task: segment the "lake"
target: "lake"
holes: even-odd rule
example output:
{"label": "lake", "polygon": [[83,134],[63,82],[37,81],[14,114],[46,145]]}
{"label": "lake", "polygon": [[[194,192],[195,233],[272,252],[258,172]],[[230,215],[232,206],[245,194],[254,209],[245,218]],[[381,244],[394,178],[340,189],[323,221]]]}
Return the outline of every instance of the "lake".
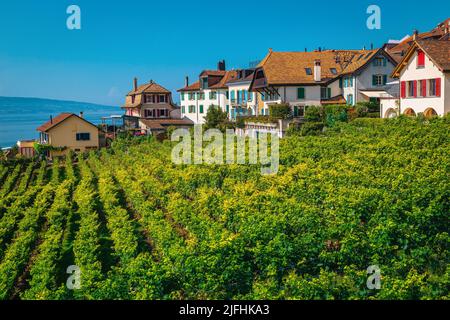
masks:
{"label": "lake", "polygon": [[78,114],[82,111],[86,120],[90,121],[95,124],[101,123],[101,117],[106,116],[123,114],[123,111],[117,106],[106,106],[79,102],[29,98],[0,97],[0,148],[13,146],[18,140],[31,139],[38,139],[38,134],[36,128],[49,120],[51,114],[54,117],[60,113],[65,112],[70,112]]}

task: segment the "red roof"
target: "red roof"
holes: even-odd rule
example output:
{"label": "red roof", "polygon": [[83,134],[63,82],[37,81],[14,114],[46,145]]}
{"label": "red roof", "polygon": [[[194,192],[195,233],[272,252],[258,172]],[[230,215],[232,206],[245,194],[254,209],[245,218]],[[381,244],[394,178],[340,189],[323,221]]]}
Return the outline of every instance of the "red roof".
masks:
{"label": "red roof", "polygon": [[53,118],[37,128],[37,131],[43,132],[47,132],[47,131],[61,123],[67,119],[73,116],[77,117],[82,120],[90,124],[95,127],[97,126],[73,113],[62,113],[57,116]]}

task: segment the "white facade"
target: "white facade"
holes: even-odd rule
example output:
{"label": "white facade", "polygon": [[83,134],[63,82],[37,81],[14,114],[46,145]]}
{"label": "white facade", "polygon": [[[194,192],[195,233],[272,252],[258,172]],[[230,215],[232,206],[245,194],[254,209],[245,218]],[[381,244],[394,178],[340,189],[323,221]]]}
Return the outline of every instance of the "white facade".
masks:
{"label": "white facade", "polygon": [[230,119],[235,119],[236,115],[241,114],[243,108],[247,115],[258,115],[258,95],[253,92],[249,92],[250,81],[239,81],[241,82],[228,83],[228,95],[229,99],[226,102],[226,106],[224,110],[228,112]]}
{"label": "white facade", "polygon": [[186,91],[180,92],[181,96],[180,100],[181,108],[181,118],[185,117],[191,120],[196,124],[201,124],[205,123],[205,117],[209,108],[212,106],[216,106],[220,107],[224,111],[226,111],[226,106],[229,105],[229,99],[227,99],[228,89],[204,89],[206,90]]}
{"label": "white facade", "polygon": [[[425,53],[425,63],[424,67],[418,67],[418,51],[416,50],[400,73],[400,82],[404,88],[400,100],[400,114],[416,115],[419,113],[424,113],[430,116],[433,110],[438,115],[443,115],[450,112],[450,77],[448,73],[443,73]],[[430,92],[431,81],[435,80],[440,78],[440,94]],[[422,80],[426,80],[426,97],[422,96],[420,85]],[[414,83],[417,80],[416,88],[417,88],[416,96],[409,94],[415,89],[410,89],[410,85]]]}

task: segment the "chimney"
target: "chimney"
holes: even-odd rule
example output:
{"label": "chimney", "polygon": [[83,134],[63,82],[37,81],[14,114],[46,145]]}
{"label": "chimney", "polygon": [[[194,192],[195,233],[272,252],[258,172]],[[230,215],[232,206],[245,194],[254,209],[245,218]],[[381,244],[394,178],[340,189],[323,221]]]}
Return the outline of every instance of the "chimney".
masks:
{"label": "chimney", "polygon": [[185,87],[188,87],[189,85],[189,78],[187,75],[185,78]]}
{"label": "chimney", "polygon": [[418,30],[414,30],[413,35],[413,39],[414,41],[417,40],[418,34],[419,34]]}
{"label": "chimney", "polygon": [[321,52],[322,50],[322,48],[320,46],[318,49],[318,52]]}
{"label": "chimney", "polygon": [[314,79],[316,82],[320,82],[321,80],[321,61],[319,60],[315,60],[314,63]]}
{"label": "chimney", "polygon": [[79,117],[82,118],[84,117],[84,113],[82,110],[79,114]]}
{"label": "chimney", "polygon": [[50,115],[50,123],[53,124],[53,117],[54,116]]}
{"label": "chimney", "polygon": [[225,71],[226,69],[225,60],[222,60],[218,62],[218,68],[216,68],[220,71]]}
{"label": "chimney", "polygon": [[133,83],[133,87],[134,91],[137,91],[138,84],[138,80],[135,76]]}
{"label": "chimney", "polygon": [[371,50],[375,49],[374,48],[374,46],[372,42],[371,44]]}

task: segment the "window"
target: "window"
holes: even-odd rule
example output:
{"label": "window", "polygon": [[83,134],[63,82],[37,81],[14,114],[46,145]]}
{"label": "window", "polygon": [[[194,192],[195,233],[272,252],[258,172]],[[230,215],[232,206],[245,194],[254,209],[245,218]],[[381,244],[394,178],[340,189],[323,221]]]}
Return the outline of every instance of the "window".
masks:
{"label": "window", "polygon": [[159,100],[158,101],[159,103],[163,103],[166,102],[166,96],[164,95],[159,95]]}
{"label": "window", "polygon": [[344,88],[353,87],[353,78],[351,77],[345,77],[344,80]]}
{"label": "window", "polygon": [[415,95],[415,81],[408,81],[407,84],[408,88],[407,93],[408,93],[408,97],[414,97]]}
{"label": "window", "polygon": [[231,93],[231,101],[234,102],[235,102],[235,94],[236,96],[235,90],[232,90]]}
{"label": "window", "polygon": [[420,80],[418,84],[418,92],[419,90],[418,96],[422,97],[426,97],[427,95],[426,91],[427,85],[427,81],[425,80]]}
{"label": "window", "polygon": [[385,58],[383,57],[376,57],[373,61],[373,66],[386,66],[386,62],[387,62]]}
{"label": "window", "polygon": [[79,141],[89,141],[90,139],[90,133],[77,133],[76,136],[76,140]]}
{"label": "window", "polygon": [[181,101],[184,101],[185,95],[183,91],[181,94]]}
{"label": "window", "polygon": [[202,78],[202,89],[207,89],[208,87],[208,78],[206,77],[204,78]]}
{"label": "window", "polygon": [[217,92],[215,91],[210,91],[209,94],[209,98],[210,100],[214,100],[217,99]]}
{"label": "window", "polygon": [[190,101],[194,100],[194,94],[191,92],[189,92],[188,95],[188,100],[190,100]]}
{"label": "window", "polygon": [[298,88],[297,91],[297,99],[305,99],[305,88]]}
{"label": "window", "polygon": [[185,111],[185,106],[182,106],[181,109],[181,111],[184,115]]}
{"label": "window", "polygon": [[204,113],[204,109],[203,105],[200,105],[199,107],[199,111],[202,115]]}
{"label": "window", "polygon": [[312,75],[312,69],[310,68],[305,68],[305,71],[307,75]]}
{"label": "window", "polygon": [[373,75],[372,78],[372,85],[375,86],[382,86],[386,84],[387,82],[387,75]]}
{"label": "window", "polygon": [[353,94],[348,94],[347,97],[347,104],[349,105],[353,105]]}
{"label": "window", "polygon": [[425,53],[423,51],[419,50],[418,53],[417,64],[417,68],[424,68],[425,66]]}
{"label": "window", "polygon": [[430,79],[429,82],[429,96],[437,96],[436,83],[436,79]]}
{"label": "window", "polygon": [[331,88],[323,87],[321,89],[321,99],[329,99],[331,96]]}
{"label": "window", "polygon": [[191,113],[195,113],[195,105],[189,105],[188,108],[188,112]]}
{"label": "window", "polygon": [[248,92],[248,100],[249,102],[253,100],[253,93],[252,92]]}
{"label": "window", "polygon": [[337,69],[335,68],[330,68],[330,72],[334,75],[338,74],[337,73]]}

